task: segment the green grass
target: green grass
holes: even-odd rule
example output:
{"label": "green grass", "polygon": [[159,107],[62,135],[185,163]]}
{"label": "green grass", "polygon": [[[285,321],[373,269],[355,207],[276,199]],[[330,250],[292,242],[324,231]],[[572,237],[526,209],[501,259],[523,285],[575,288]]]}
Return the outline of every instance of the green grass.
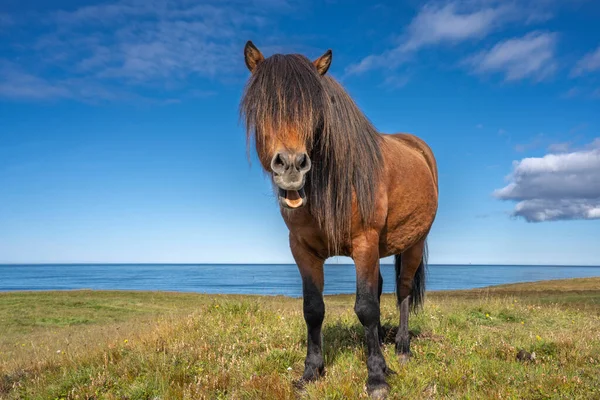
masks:
{"label": "green grass", "polygon": [[[323,329],[324,352],[327,375],[317,383],[308,385],[304,393],[294,393],[292,382],[302,374],[305,351],[305,328],[300,300],[282,297],[240,296],[144,292],[68,291],[0,293],[0,399],[233,399],[346,399],[365,398],[366,369],[363,331],[353,311],[354,295],[326,296],[326,317]],[[428,293],[423,311],[410,319],[413,357],[407,365],[399,365],[394,352],[393,338],[398,318],[393,295],[384,295],[382,299],[382,320],[388,332],[384,353],[387,363],[398,374],[389,378],[392,399],[488,399],[600,399],[600,277],[502,286],[477,290]],[[515,357],[520,348],[537,354],[535,361],[519,362]]]}

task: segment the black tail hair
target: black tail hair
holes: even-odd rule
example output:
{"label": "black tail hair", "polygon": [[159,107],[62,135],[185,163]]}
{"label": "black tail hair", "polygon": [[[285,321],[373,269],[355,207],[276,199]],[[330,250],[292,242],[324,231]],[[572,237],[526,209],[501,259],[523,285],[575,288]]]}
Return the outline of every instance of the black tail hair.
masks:
{"label": "black tail hair", "polygon": [[[425,287],[428,252],[427,241],[425,243],[422,260],[413,278],[412,287],[410,295],[410,310],[416,314],[423,304],[425,295]],[[402,268],[401,258],[401,254],[395,255],[396,290],[397,303],[399,307],[401,301],[400,296],[400,288]]]}

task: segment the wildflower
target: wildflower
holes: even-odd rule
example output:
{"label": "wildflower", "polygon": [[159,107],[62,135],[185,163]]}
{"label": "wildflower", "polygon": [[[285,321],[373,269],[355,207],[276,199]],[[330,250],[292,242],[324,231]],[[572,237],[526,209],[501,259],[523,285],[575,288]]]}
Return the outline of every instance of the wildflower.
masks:
{"label": "wildflower", "polygon": [[489,318],[491,316],[487,313],[485,314],[486,318]]}
{"label": "wildflower", "polygon": [[292,367],[288,367],[287,370],[290,371],[292,370]]}
{"label": "wildflower", "polygon": [[61,353],[61,350],[57,350],[56,353],[59,354]]}
{"label": "wildflower", "polygon": [[128,339],[125,339],[124,342],[124,344],[127,344],[128,343]]}
{"label": "wildflower", "polygon": [[539,335],[536,335],[536,339],[539,341],[543,340],[542,339]]}
{"label": "wildflower", "polygon": [[521,324],[524,325],[524,321],[521,321]]}

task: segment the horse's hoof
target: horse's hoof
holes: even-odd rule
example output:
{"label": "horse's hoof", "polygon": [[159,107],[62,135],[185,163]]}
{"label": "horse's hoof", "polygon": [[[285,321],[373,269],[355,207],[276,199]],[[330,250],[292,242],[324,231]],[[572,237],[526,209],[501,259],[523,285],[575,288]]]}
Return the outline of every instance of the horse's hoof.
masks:
{"label": "horse's hoof", "polygon": [[373,382],[367,382],[367,392],[371,399],[377,400],[381,400],[386,399],[389,392],[390,388],[389,384],[383,379],[378,379]]}
{"label": "horse's hoof", "polygon": [[308,381],[302,378],[299,379],[292,382],[293,386],[296,390],[301,392],[304,391],[308,382]]}
{"label": "horse's hoof", "polygon": [[304,378],[306,377],[302,377],[292,382],[294,389],[299,392],[304,392],[306,388],[306,385],[317,380],[317,378],[310,379]]}
{"label": "horse's hoof", "polygon": [[389,386],[385,385],[387,386],[378,386],[377,388],[370,391],[370,395],[371,399],[376,400],[386,400],[389,393]]}
{"label": "horse's hoof", "polygon": [[317,369],[310,372],[312,373],[306,373],[302,377],[297,380],[293,382],[293,386],[298,390],[303,390],[308,383],[313,382],[325,375],[325,371],[324,368],[319,368]]}
{"label": "horse's hoof", "polygon": [[399,361],[400,364],[403,365],[407,364],[409,362],[410,358],[410,354],[404,353],[398,355]]}

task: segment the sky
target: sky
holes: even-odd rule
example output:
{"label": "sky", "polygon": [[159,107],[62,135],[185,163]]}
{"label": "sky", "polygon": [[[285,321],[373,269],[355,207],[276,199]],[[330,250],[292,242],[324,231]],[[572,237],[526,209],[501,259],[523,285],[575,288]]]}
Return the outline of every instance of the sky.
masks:
{"label": "sky", "polygon": [[249,75],[243,60],[243,45],[249,39],[267,56],[276,53],[301,53],[314,60],[330,48],[334,58],[328,73],[338,79],[381,133],[408,132],[423,138],[434,151],[439,167],[439,210],[428,240],[430,263],[600,265],[600,4],[593,0],[478,0],[365,2],[361,1],[239,0],[148,0],[76,1],[2,0],[0,10],[0,263],[128,262],[179,263],[292,263],[288,235],[269,182],[252,150],[248,158],[244,130],[238,115],[239,98]]}

